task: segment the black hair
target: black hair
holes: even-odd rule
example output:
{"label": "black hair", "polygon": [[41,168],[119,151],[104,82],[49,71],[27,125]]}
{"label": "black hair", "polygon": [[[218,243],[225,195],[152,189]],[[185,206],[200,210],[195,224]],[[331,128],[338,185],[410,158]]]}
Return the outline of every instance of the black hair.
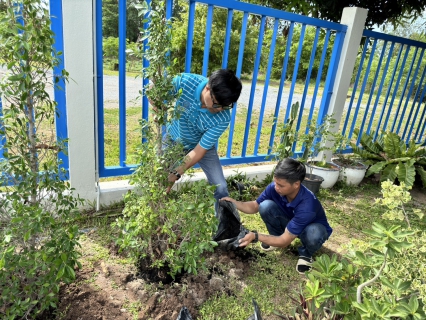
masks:
{"label": "black hair", "polygon": [[240,80],[236,76],[233,70],[226,69],[220,69],[213,72],[210,76],[208,81],[208,85],[217,101],[218,104],[223,105],[229,105],[237,101],[240,95],[242,88],[242,84]]}
{"label": "black hair", "polygon": [[290,158],[286,158],[280,161],[279,161],[274,170],[274,177],[279,179],[283,179],[287,180],[291,184],[298,181],[302,182],[304,180],[306,173],[306,169],[304,164],[297,160]]}

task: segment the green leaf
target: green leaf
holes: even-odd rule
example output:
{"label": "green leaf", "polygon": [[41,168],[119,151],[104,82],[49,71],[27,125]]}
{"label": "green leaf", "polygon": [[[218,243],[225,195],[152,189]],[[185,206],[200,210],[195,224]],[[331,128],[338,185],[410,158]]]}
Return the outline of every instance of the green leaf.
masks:
{"label": "green leaf", "polygon": [[66,267],[66,271],[71,278],[74,279],[75,279],[75,273],[73,269],[74,268],[71,268],[68,264]]}
{"label": "green leaf", "polygon": [[416,172],[414,165],[416,159],[412,159],[407,162],[403,163],[400,162],[397,167],[396,170],[397,175],[398,179],[401,183],[403,181],[410,190],[413,185],[415,180],[415,176]]}
{"label": "green leaf", "polygon": [[19,81],[23,79],[24,77],[24,73],[21,73],[21,74],[9,76],[8,79],[8,80],[13,81]]}
{"label": "green leaf", "polygon": [[382,170],[381,175],[381,181],[384,181],[389,180],[392,182],[394,182],[397,176],[397,170],[396,172],[397,164],[389,164]]}
{"label": "green leaf", "polygon": [[387,162],[383,161],[382,162],[378,162],[371,166],[368,170],[366,176],[368,176],[372,174],[379,173],[387,164]]}
{"label": "green leaf", "polygon": [[397,134],[392,132],[389,132],[384,135],[384,150],[386,153],[386,157],[389,159],[397,158],[402,156],[406,154],[406,146],[404,142],[402,140]]}
{"label": "green leaf", "polygon": [[56,279],[57,280],[61,279],[65,271],[65,267],[62,265],[59,270],[57,274]]}

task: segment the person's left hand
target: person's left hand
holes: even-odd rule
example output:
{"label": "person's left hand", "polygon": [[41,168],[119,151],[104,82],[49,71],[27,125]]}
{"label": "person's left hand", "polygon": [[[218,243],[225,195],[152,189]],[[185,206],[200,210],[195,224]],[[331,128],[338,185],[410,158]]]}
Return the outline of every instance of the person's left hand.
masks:
{"label": "person's left hand", "polygon": [[240,239],[239,242],[239,247],[244,247],[250,244],[255,238],[255,234],[252,232],[250,232],[243,237],[245,238]]}

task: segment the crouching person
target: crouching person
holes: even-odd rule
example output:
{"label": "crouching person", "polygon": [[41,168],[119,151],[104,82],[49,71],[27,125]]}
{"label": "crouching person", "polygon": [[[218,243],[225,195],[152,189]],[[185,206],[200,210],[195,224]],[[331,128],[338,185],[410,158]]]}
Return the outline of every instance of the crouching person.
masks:
{"label": "crouching person", "polygon": [[296,269],[301,274],[311,269],[313,255],[331,235],[332,229],[328,223],[325,212],[320,202],[311,191],[301,184],[305,177],[306,171],[304,164],[291,158],[286,158],[278,163],[274,171],[273,180],[255,201],[241,202],[226,196],[220,200],[232,201],[240,211],[249,214],[259,213],[267,228],[269,235],[259,234],[254,230],[240,240],[240,247],[244,247],[253,242],[261,241],[261,250],[268,251],[289,246],[294,239],[299,238],[302,244],[298,249],[299,257]]}

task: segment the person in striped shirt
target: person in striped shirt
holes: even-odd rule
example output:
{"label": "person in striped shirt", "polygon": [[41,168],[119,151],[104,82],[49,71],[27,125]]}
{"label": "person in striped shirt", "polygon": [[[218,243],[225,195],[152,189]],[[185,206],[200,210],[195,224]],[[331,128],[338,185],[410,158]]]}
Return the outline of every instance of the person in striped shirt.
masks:
{"label": "person in striped shirt", "polygon": [[228,69],[219,69],[211,74],[209,78],[197,74],[183,73],[175,77],[173,82],[175,92],[181,92],[175,106],[175,112],[179,115],[166,125],[168,136],[172,141],[182,143],[186,154],[185,160],[171,171],[168,180],[173,184],[187,170],[198,163],[206,175],[209,183],[217,186],[214,196],[216,200],[216,207],[219,199],[229,195],[226,182],[216,149],[216,144],[219,138],[229,125],[231,118],[231,110],[238,99],[242,89],[242,84],[233,71]]}

